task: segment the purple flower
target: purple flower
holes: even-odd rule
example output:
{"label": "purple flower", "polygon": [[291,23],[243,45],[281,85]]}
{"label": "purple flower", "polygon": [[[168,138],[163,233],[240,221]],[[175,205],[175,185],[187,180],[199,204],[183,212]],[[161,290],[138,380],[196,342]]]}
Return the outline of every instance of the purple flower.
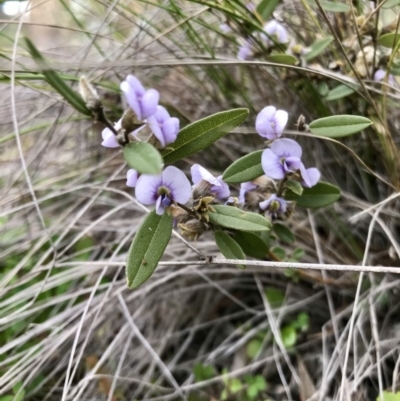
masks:
{"label": "purple flower", "polygon": [[264,137],[270,140],[276,139],[280,137],[287,123],[288,119],[288,113],[283,110],[278,110],[273,106],[267,106],[261,110],[256,119],[256,130],[260,136]]}
{"label": "purple flower", "polygon": [[121,90],[124,92],[126,99],[129,105],[136,115],[140,122],[156,113],[159,99],[159,95],[158,91],[154,89],[150,89],[146,90],[144,88],[138,79],[132,75],[128,75],[125,81],[123,81],[120,85]]}
{"label": "purple flower", "polygon": [[195,185],[199,184],[203,180],[211,184],[210,191],[212,193],[216,196],[217,199],[227,199],[230,195],[230,190],[228,185],[222,180],[222,176],[215,177],[207,170],[198,164],[196,164],[191,167],[192,180]]}
{"label": "purple flower", "polygon": [[[104,128],[102,132],[102,137],[103,141],[101,145],[108,148],[115,148],[120,146],[116,139],[116,137],[112,131],[108,128]],[[117,123],[114,124],[114,129],[118,132],[121,128],[122,120],[121,118]]]}
{"label": "purple flower", "polygon": [[245,194],[249,191],[257,188],[257,185],[249,181],[250,182],[247,182],[241,183],[240,188],[239,197],[238,199],[239,203],[244,204],[245,202]]}
{"label": "purple flower", "polygon": [[183,204],[187,203],[191,196],[191,185],[185,174],[180,170],[173,166],[168,166],[162,173],[161,175],[141,175],[136,184],[136,197],[139,202],[146,205],[156,204],[156,212],[158,215],[162,215],[167,207],[171,206],[172,202],[177,202]]}
{"label": "purple flower", "polygon": [[304,186],[309,187],[314,186],[319,179],[319,171],[315,168],[306,170],[302,162],[301,163],[302,150],[299,144],[293,140],[285,138],[276,140],[272,143],[269,149],[264,150],[262,157],[262,168],[267,176],[273,179],[283,179],[288,174],[299,171],[304,183]]}
{"label": "purple flower", "polygon": [[[373,78],[374,80],[374,81],[378,82],[382,81],[385,77],[386,75],[386,71],[382,69],[378,69],[375,73]],[[393,75],[389,73],[388,78],[388,84],[392,86],[395,86],[395,79]]]}
{"label": "purple flower", "polygon": [[147,119],[148,124],[153,133],[160,142],[163,147],[175,141],[179,130],[180,123],[178,118],[173,117],[171,118],[168,112],[163,106],[158,106],[155,114]]}
{"label": "purple flower", "polygon": [[246,41],[242,46],[240,46],[238,51],[237,58],[240,60],[245,60],[249,58],[251,56],[252,52],[251,46],[250,42]]}
{"label": "purple flower", "polygon": [[219,27],[222,32],[226,34],[231,32],[232,30],[232,28],[226,23],[221,23]]}
{"label": "purple flower", "polygon": [[138,171],[134,169],[129,169],[127,172],[127,178],[126,185],[133,188],[136,186],[138,179]]}
{"label": "purple flower", "polygon": [[271,39],[271,38],[275,39],[276,42],[281,43],[287,43],[288,41],[288,34],[286,28],[276,20],[272,20],[265,24],[264,29],[264,30],[267,35],[263,34],[262,37],[267,43],[267,44],[272,46],[274,43]]}
{"label": "purple flower", "polygon": [[276,196],[275,194],[272,194],[269,198],[259,203],[259,207],[272,217],[276,218],[278,214],[280,214],[286,212],[287,208],[287,204],[285,200]]}
{"label": "purple flower", "polygon": [[256,7],[255,4],[251,3],[253,2],[248,2],[246,3],[246,7],[250,12],[254,13],[256,11]]}

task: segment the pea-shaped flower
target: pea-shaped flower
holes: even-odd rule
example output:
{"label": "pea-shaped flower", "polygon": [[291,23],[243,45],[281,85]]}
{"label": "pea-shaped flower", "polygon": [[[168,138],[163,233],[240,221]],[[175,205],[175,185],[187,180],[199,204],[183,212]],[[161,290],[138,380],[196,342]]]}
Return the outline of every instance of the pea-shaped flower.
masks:
{"label": "pea-shaped flower", "polygon": [[[386,71],[382,69],[378,69],[375,73],[373,78],[375,82],[383,81],[386,75]],[[394,77],[392,74],[388,74],[388,81],[387,81],[390,86],[395,86],[395,82],[396,82]]]}
{"label": "pea-shaped flower", "polygon": [[175,141],[178,133],[180,124],[179,119],[174,117],[170,117],[169,113],[163,106],[158,106],[155,114],[147,119],[147,122],[151,130],[155,136],[159,141],[163,147]]}
{"label": "pea-shaped flower", "polygon": [[272,20],[270,21],[264,25],[264,31],[267,35],[263,34],[262,37],[266,42],[266,43],[271,46],[275,43],[271,40],[271,38],[275,39],[276,42],[281,43],[287,43],[288,41],[288,33],[285,27],[277,21],[276,20]]}
{"label": "pea-shaped flower", "polygon": [[215,177],[207,170],[198,164],[196,164],[191,167],[191,172],[192,180],[196,187],[198,185],[203,181],[209,184],[209,188],[207,188],[210,193],[214,194],[217,199],[227,199],[230,195],[230,190],[228,185],[222,179],[222,175]]}
{"label": "pea-shaped flower", "polygon": [[145,205],[149,205],[156,204],[156,213],[161,216],[167,208],[175,202],[183,204],[187,203],[191,196],[191,185],[185,174],[177,168],[173,166],[168,166],[162,173],[161,175],[141,175],[136,184],[136,197],[139,202]]}
{"label": "pea-shaped flower", "polygon": [[239,196],[238,201],[239,203],[243,204],[247,201],[246,200],[245,196],[247,192],[255,189],[258,187],[257,185],[249,181],[247,182],[241,183],[240,188]]}
{"label": "pea-shaped flower", "polygon": [[266,138],[269,140],[273,140],[279,138],[282,134],[288,120],[288,113],[283,110],[278,110],[273,106],[267,106],[261,110],[257,116],[255,125],[257,133],[261,136]]}
{"label": "pea-shaped flower", "polygon": [[277,197],[274,193],[269,198],[259,203],[259,207],[263,210],[270,216],[274,218],[275,218],[280,214],[284,213],[287,209],[287,202],[282,198]]}
{"label": "pea-shaped flower", "polygon": [[240,60],[245,60],[249,58],[252,54],[252,51],[251,44],[249,41],[245,41],[245,43],[239,47],[237,58]]}
{"label": "pea-shaped flower", "polygon": [[320,180],[320,174],[317,168],[306,169],[301,161],[302,149],[298,143],[290,139],[284,138],[276,140],[272,143],[269,149],[264,150],[262,157],[262,167],[266,175],[271,178],[279,180],[285,178],[286,175],[299,171],[303,181],[303,185],[307,187],[312,187]]}
{"label": "pea-shaped flower", "polygon": [[133,188],[136,186],[138,179],[139,175],[137,170],[133,169],[129,169],[127,172],[127,178],[126,185]]}
{"label": "pea-shaped flower", "polygon": [[142,121],[156,113],[159,99],[159,93],[156,89],[151,89],[145,90],[144,88],[138,79],[132,75],[128,75],[125,81],[123,81],[120,85],[121,90],[124,92],[126,99],[130,107],[134,112],[139,121]]}
{"label": "pea-shaped flower", "polygon": [[[105,128],[102,132],[102,137],[103,141],[101,145],[108,148],[116,148],[120,146],[117,140],[115,135],[109,128]],[[117,123],[114,124],[114,129],[117,131],[121,130],[122,120],[121,118]]]}

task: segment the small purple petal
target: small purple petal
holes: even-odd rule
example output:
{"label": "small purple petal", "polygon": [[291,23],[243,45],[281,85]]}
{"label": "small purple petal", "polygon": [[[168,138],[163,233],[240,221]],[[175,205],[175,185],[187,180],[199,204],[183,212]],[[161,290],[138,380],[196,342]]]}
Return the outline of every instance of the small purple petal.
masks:
{"label": "small purple petal", "polygon": [[204,180],[213,185],[217,186],[217,187],[221,185],[217,178],[216,178],[207,170],[198,164],[196,164],[191,167],[191,172],[192,180],[194,184],[198,184],[200,181]]}
{"label": "small purple petal", "polygon": [[[269,198],[259,203],[259,207],[263,210],[268,212],[268,211],[273,215],[275,215],[279,213],[284,213],[287,209],[287,204],[285,200],[276,196],[275,194],[272,194]],[[275,201],[279,202],[279,210],[269,211],[270,206],[273,201]]]}
{"label": "small purple petal", "polygon": [[127,102],[137,117],[141,122],[142,118],[140,103],[139,97],[143,95],[136,93],[133,87],[130,85],[128,81],[123,81],[120,85],[121,90],[124,92]]}
{"label": "small purple petal", "polygon": [[281,136],[286,125],[288,120],[288,114],[286,111],[282,110],[277,110],[275,114],[274,120],[275,124],[275,130],[276,136],[279,138]]}
{"label": "small purple petal", "polygon": [[138,174],[137,170],[131,169],[130,168],[127,172],[127,180],[126,185],[133,188],[136,186],[138,179]]}
{"label": "small purple petal", "polygon": [[137,181],[136,188],[135,192],[137,200],[141,203],[145,205],[149,205],[154,204],[159,196],[157,192],[159,187],[162,185],[162,175],[141,175]]}
{"label": "small purple petal", "polygon": [[382,69],[378,69],[375,73],[373,79],[378,82],[382,80],[385,76],[386,75],[386,71]]}
{"label": "small purple petal", "polygon": [[220,184],[219,188],[218,186],[212,186],[211,188],[211,192],[215,193],[216,197],[221,200],[224,199],[228,198],[230,195],[230,190],[228,184],[227,184],[222,180],[222,176],[223,175],[216,177]]}
{"label": "small purple petal", "polygon": [[[262,167],[265,174],[269,177],[275,179],[283,179],[285,176],[285,172],[279,156],[270,149],[266,149],[262,154]],[[273,143],[274,145],[278,140]]]}
{"label": "small purple petal", "polygon": [[279,158],[294,156],[298,158],[301,158],[302,154],[302,149],[300,145],[295,141],[287,138],[282,138],[284,139],[279,139],[273,142],[270,147],[271,151],[275,153]]}
{"label": "small purple petal", "polygon": [[118,143],[114,134],[109,128],[105,128],[104,130],[103,128],[102,135],[103,140],[101,144],[101,145],[108,148],[116,148],[120,146]]}
{"label": "small purple petal", "polygon": [[157,110],[157,107],[159,99],[159,93],[156,89],[150,89],[145,92],[146,93],[142,96],[140,104],[141,108],[141,119],[139,120],[145,119],[155,114]]}
{"label": "small purple petal", "polygon": [[303,164],[301,162],[301,166],[299,168],[300,173],[304,183],[304,186],[309,188],[311,185],[308,174]]}
{"label": "small purple petal", "polygon": [[289,173],[294,172],[302,168],[303,167],[304,169],[304,166],[300,159],[296,157],[292,156],[285,158],[285,160],[283,166],[286,173]]}
{"label": "small purple petal", "polygon": [[309,168],[305,170],[305,174],[307,174],[308,180],[308,186],[305,180],[304,181],[302,184],[306,187],[312,187],[317,184],[320,179],[321,175],[318,169],[316,168]]}
{"label": "small purple petal", "polygon": [[163,204],[162,203],[162,196],[160,196],[157,198],[155,210],[157,215],[161,215],[164,214],[165,209]]}
{"label": "small purple petal", "polygon": [[145,92],[145,90],[143,86],[139,80],[134,76],[132,75],[128,75],[126,79],[127,82],[132,90],[139,96],[143,96]]}
{"label": "small purple petal", "polygon": [[286,28],[282,25],[278,23],[275,34],[277,38],[278,43],[287,43],[288,41],[288,34]]}
{"label": "small purple petal", "polygon": [[164,147],[165,146],[171,143],[173,143],[176,139],[179,131],[180,123],[179,119],[175,117],[171,117],[173,118],[169,118],[162,126],[165,143]]}
{"label": "small purple petal", "polygon": [[245,204],[245,194],[249,191],[257,188],[257,185],[249,181],[250,182],[247,182],[241,183],[239,195],[239,203]]}
{"label": "small purple petal", "polygon": [[156,114],[147,119],[148,126],[155,136],[159,141],[161,143],[162,147],[165,147],[165,141],[161,126],[157,119]]}
{"label": "small purple petal", "polygon": [[240,46],[238,51],[237,58],[240,60],[245,60],[249,58],[251,56],[252,52],[251,46],[250,43],[246,42],[244,45]]}
{"label": "small purple petal", "polygon": [[276,42],[280,43],[284,43],[288,42],[288,34],[286,28],[281,24],[275,20],[272,20],[265,24],[264,29],[268,36],[264,35],[262,36],[265,41],[270,45],[274,44],[272,40],[269,38],[274,38]]}
{"label": "small purple petal", "polygon": [[223,33],[228,33],[232,31],[231,27],[226,23],[224,23],[219,25],[220,29]]}
{"label": "small purple petal", "polygon": [[184,204],[188,202],[191,196],[191,185],[188,179],[184,173],[176,167],[172,166],[168,166],[162,173],[162,181],[163,185],[167,187],[171,192],[171,198],[175,201]]}
{"label": "small purple petal", "polygon": [[255,125],[257,133],[261,136],[271,140],[276,138],[275,131],[275,127],[270,124],[273,122],[276,111],[276,108],[273,106],[267,106],[260,111],[257,116]]}

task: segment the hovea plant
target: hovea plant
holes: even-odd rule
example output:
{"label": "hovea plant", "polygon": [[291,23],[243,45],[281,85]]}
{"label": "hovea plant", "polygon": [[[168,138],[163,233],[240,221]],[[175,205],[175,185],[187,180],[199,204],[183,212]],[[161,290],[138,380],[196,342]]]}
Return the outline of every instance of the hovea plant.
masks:
{"label": "hovea plant", "polygon": [[[127,172],[127,186],[135,189],[136,199],[144,205],[153,207],[137,231],[128,254],[126,269],[128,287],[135,288],[151,277],[167,246],[174,228],[190,240],[196,240],[207,231],[213,232],[216,244],[226,258],[244,260],[248,256],[266,260],[273,254],[276,261],[286,257],[277,257],[283,252],[269,252],[274,248],[268,233],[273,230],[275,237],[284,242],[294,242],[294,235],[290,230],[288,221],[297,206],[315,208],[326,206],[336,201],[340,195],[339,188],[320,180],[321,172],[304,160],[302,148],[296,139],[284,137],[284,131],[289,119],[288,113],[271,105],[264,107],[257,116],[255,124],[256,132],[266,140],[265,147],[244,156],[228,166],[223,174],[216,177],[198,163],[191,167],[191,182],[186,174],[173,164],[206,148],[244,122],[248,115],[248,109],[240,108],[220,112],[194,122],[180,129],[180,121],[159,104],[160,94],[156,89],[145,89],[138,78],[130,75],[119,85],[129,107],[115,124],[110,123],[105,115],[101,101],[92,85],[83,77],[80,82],[80,95],[67,86],[55,71],[47,69],[48,81],[77,110],[104,124],[101,144],[108,148],[121,147],[124,158],[130,168]],[[356,133],[368,127],[372,121],[360,116],[346,115],[337,115],[316,120],[307,125],[303,116],[299,117],[297,124],[298,133],[336,138]],[[44,59],[31,42],[27,42],[32,54],[43,65]],[[276,30],[268,33],[282,36],[282,28],[275,24],[270,25]]]}
{"label": "hovea plant", "polygon": [[[289,219],[298,204],[304,207],[317,207],[326,206],[337,200],[340,195],[339,189],[320,180],[321,174],[317,168],[307,166],[301,146],[296,140],[282,136],[289,117],[288,113],[269,105],[260,111],[256,119],[255,127],[260,136],[266,139],[265,148],[246,155],[235,162],[226,169],[223,175],[215,176],[199,164],[193,165],[190,170],[191,182],[184,172],[171,164],[206,148],[244,121],[248,114],[248,109],[235,109],[221,112],[197,121],[179,130],[180,124],[176,117],[171,117],[166,109],[158,104],[160,94],[154,89],[145,89],[136,77],[129,75],[120,85],[129,106],[119,121],[113,126],[103,119],[107,126],[103,131],[103,146],[112,148],[122,146],[125,160],[131,168],[127,172],[127,186],[134,188],[137,200],[145,206],[155,206],[143,222],[136,235],[129,250],[126,269],[128,286],[135,289],[149,278],[155,270],[175,228],[190,240],[196,240],[205,232],[214,231],[215,242],[226,258],[244,260],[246,255],[267,258],[268,252],[259,253],[259,242],[266,251],[270,247],[269,240],[260,234],[273,229],[277,237],[284,240],[291,239],[293,235],[288,227],[282,223]],[[308,127],[301,115],[298,122],[298,130],[328,136],[340,136],[358,132],[369,125],[370,121],[362,117],[352,116],[337,116],[313,121]],[[87,103],[93,103],[90,99],[95,90],[84,90],[91,85],[84,80],[82,94]],[[229,183],[235,186],[231,190]]]}

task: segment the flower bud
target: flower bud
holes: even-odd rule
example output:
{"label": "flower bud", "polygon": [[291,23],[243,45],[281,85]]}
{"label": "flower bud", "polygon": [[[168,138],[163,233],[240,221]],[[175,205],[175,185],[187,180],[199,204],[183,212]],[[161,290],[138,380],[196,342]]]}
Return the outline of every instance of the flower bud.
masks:
{"label": "flower bud", "polygon": [[185,236],[190,240],[197,240],[198,237],[204,232],[206,227],[205,227],[204,223],[203,223],[196,219],[191,219],[185,223],[177,224],[181,231],[181,234]]}
{"label": "flower bud", "polygon": [[87,79],[85,76],[81,76],[79,82],[79,91],[88,109],[94,112],[98,112],[102,107],[102,105],[96,90],[92,85]]}

